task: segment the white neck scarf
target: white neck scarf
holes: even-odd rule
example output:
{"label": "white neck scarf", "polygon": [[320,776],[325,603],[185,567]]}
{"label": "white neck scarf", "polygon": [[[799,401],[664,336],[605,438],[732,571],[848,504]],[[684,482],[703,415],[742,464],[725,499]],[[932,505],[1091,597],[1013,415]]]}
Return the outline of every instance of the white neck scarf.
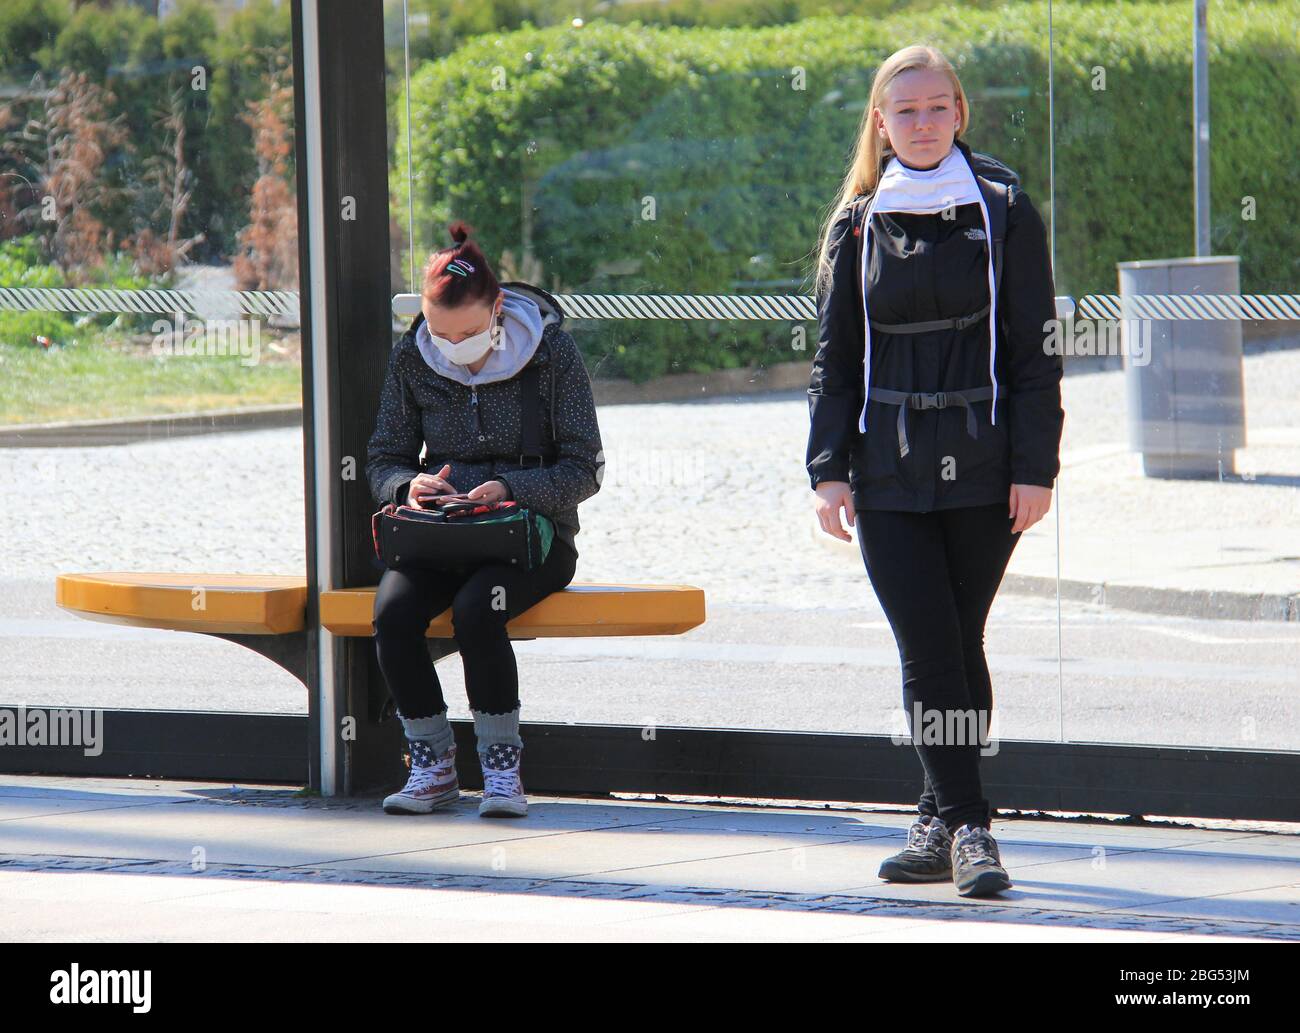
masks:
{"label": "white neck scarf", "polygon": [[[936,213],[965,203],[978,203],[984,220],[988,257],[990,351],[989,368],[994,394],[991,404],[991,422],[996,424],[997,382],[994,370],[997,342],[996,294],[990,217],[973,170],[961,149],[954,143],[946,157],[934,169],[918,170],[905,166],[895,155],[886,166],[864,216],[862,234],[870,234],[871,216],[876,212]],[[866,335],[864,361],[864,388],[870,388],[871,328],[867,308],[867,272],[870,254],[870,235],[864,237],[862,267],[859,271],[862,288],[864,326]],[[867,403],[864,393],[864,404],[859,420],[859,431],[865,434]]]}

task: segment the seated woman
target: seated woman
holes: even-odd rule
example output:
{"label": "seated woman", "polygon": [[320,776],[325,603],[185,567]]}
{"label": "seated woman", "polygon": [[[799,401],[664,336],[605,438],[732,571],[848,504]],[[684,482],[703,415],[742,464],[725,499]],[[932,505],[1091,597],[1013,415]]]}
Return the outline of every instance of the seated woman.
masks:
{"label": "seated woman", "polygon": [[[450,606],[484,777],[480,815],[525,815],[527,806],[520,775],[518,668],[505,624],[572,580],[576,563],[577,505],[598,491],[604,458],[589,376],[573,338],[561,326],[565,315],[555,297],[525,283],[500,284],[463,221],[448,227],[455,244],[432,254],[424,270],[420,315],[391,351],[375,429],[368,446],[367,479],[376,503],[431,507],[448,496],[490,503],[510,499],[554,521],[555,538],[543,563],[529,572],[503,563],[480,566],[467,574],[436,570],[386,570],[376,592],[374,618],[377,658],[410,744],[411,769],[406,786],[383,801],[388,813],[427,813],[459,798],[453,735],[440,685],[424,637],[431,619]],[[548,458],[523,455],[523,413],[542,420],[542,440],[553,454]],[[526,399],[522,390],[531,383],[539,397]],[[428,451],[422,468],[419,457],[422,442]]]}

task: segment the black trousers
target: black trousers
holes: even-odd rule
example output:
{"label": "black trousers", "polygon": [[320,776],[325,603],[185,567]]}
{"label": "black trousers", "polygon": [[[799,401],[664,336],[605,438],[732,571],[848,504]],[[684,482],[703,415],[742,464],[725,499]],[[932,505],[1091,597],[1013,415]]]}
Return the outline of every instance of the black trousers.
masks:
{"label": "black trousers", "polygon": [[[981,786],[979,763],[992,708],[992,686],[983,647],[987,615],[1020,533],[1012,534],[1008,503],[918,513],[881,510],[857,511],[859,543],[869,578],[894,633],[902,665],[903,699],[910,734],[926,775],[918,812],[940,817],[952,831],[962,824],[989,826],[990,808]],[[923,726],[916,726],[918,705]]]}
{"label": "black trousers", "polygon": [[470,709],[492,714],[506,714],[519,707],[517,665],[505,624],[550,594],[570,584],[576,571],[577,552],[559,538],[554,540],[543,565],[530,572],[507,565],[485,565],[468,574],[429,570],[387,570],[379,581],[374,608],[375,642],[379,665],[400,714],[410,719],[444,713],[447,708],[436,671],[427,649],[425,633],[431,620],[450,606],[452,610],[453,633],[462,661]]}

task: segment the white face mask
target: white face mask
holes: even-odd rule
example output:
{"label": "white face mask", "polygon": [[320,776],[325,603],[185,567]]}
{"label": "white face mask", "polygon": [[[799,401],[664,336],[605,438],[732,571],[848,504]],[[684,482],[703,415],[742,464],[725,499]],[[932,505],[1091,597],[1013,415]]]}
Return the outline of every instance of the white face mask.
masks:
{"label": "white face mask", "polygon": [[500,337],[499,312],[494,309],[492,321],[486,330],[458,342],[453,342],[428,332],[431,340],[442,354],[450,361],[459,365],[467,366],[479,360],[495,347]]}

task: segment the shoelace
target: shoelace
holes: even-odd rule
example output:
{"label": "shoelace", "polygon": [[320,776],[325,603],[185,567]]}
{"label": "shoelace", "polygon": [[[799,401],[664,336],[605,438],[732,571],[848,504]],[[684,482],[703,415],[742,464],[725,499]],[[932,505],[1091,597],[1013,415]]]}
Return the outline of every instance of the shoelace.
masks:
{"label": "shoelace", "polygon": [[484,769],[484,796],[507,796],[511,797],[520,795],[521,789],[518,767],[504,770]]}
{"label": "shoelace", "polygon": [[934,821],[927,825],[917,822],[912,824],[909,829],[908,849],[925,853],[944,851],[950,847],[950,839],[946,834],[946,827],[939,822]]}
{"label": "shoelace", "polygon": [[968,864],[997,863],[997,859],[990,849],[990,839],[989,834],[980,830],[961,839],[956,847],[959,859]]}
{"label": "shoelace", "polygon": [[454,767],[454,758],[444,754],[434,765],[425,766],[411,765],[407,785],[405,791],[416,791],[425,787],[434,782],[441,781],[446,778]]}
{"label": "shoelace", "polygon": [[435,766],[424,767],[412,766],[404,792],[415,792],[421,790],[438,781],[440,777]]}

